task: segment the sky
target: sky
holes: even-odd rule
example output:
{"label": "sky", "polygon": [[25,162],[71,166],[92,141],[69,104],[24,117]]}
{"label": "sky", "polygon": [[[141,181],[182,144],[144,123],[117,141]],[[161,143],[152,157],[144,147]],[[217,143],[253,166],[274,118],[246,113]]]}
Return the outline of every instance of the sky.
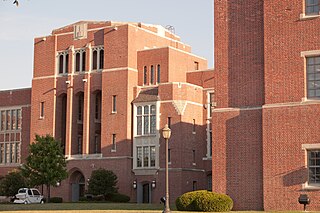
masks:
{"label": "sky", "polygon": [[19,8],[12,4],[13,0],[0,0],[0,77],[0,90],[7,90],[11,89],[31,87],[33,71],[33,44],[34,38],[51,34],[52,30],[83,20],[100,21],[139,22],[166,26],[170,25],[174,27],[175,33],[180,37],[182,42],[191,45],[193,53],[207,59],[209,68],[213,67],[213,0],[19,0]]}

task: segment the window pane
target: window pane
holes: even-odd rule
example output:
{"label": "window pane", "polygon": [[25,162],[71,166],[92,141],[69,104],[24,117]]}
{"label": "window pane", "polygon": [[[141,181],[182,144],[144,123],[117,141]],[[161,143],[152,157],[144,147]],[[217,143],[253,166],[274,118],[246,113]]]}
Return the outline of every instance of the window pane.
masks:
{"label": "window pane", "polygon": [[151,116],[150,117],[151,121],[150,132],[151,134],[155,134],[156,132],[156,117],[157,116],[153,115]]}
{"label": "window pane", "polygon": [[150,83],[153,84],[154,84],[154,67],[152,64],[150,74]]}
{"label": "window pane", "polygon": [[100,50],[100,58],[99,65],[99,69],[103,69],[104,67],[104,50]]}
{"label": "window pane", "polygon": [[143,112],[144,115],[149,114],[149,106],[144,106],[144,114]]}
{"label": "window pane", "polygon": [[5,129],[6,124],[5,123],[5,111],[1,111],[1,131],[4,131]]}
{"label": "window pane", "polygon": [[75,71],[80,71],[80,53],[76,53],[76,60]]}
{"label": "window pane", "polygon": [[140,117],[137,117],[137,135],[142,135],[142,116],[138,116]]}
{"label": "window pane", "polygon": [[64,67],[63,63],[64,61],[64,56],[62,55],[60,55],[59,58],[59,74],[63,73],[63,65]]}
{"label": "window pane", "polygon": [[7,117],[6,122],[6,130],[10,130],[11,128],[11,114],[10,110],[7,110],[6,113],[6,119]]}
{"label": "window pane", "polygon": [[17,110],[17,129],[21,129],[21,120],[22,122],[21,110],[19,110],[21,109]]}
{"label": "window pane", "polygon": [[142,167],[142,147],[137,147],[137,167]]}
{"label": "window pane", "polygon": [[157,83],[160,83],[160,79],[161,75],[160,65],[158,65],[157,68]]}
{"label": "window pane", "polygon": [[69,54],[66,54],[65,56],[66,60],[65,65],[65,72],[68,73],[69,71]]}
{"label": "window pane", "polygon": [[155,115],[156,113],[156,106],[155,105],[151,105],[150,109],[151,107],[151,113],[149,114]]}
{"label": "window pane", "polygon": [[82,71],[85,71],[86,69],[86,52],[83,52],[82,55]]}
{"label": "window pane", "polygon": [[143,116],[144,129],[143,134],[149,134],[149,116]]}
{"label": "window pane", "polygon": [[149,147],[143,147],[143,160],[144,158],[143,165],[145,167],[149,167]]}
{"label": "window pane", "polygon": [[151,146],[153,147],[150,147],[150,165],[151,167],[155,167],[155,161],[156,151],[155,146]]}
{"label": "window pane", "polygon": [[138,107],[137,108],[137,115],[142,115],[142,107],[140,106]]}
{"label": "window pane", "polygon": [[16,110],[12,110],[11,112],[12,122],[12,130],[15,130],[16,128]]}
{"label": "window pane", "polygon": [[94,49],[93,54],[92,58],[93,56],[92,61],[92,69],[95,70],[97,69],[97,51],[95,50]]}
{"label": "window pane", "polygon": [[144,84],[147,84],[147,68],[145,65],[144,70]]}

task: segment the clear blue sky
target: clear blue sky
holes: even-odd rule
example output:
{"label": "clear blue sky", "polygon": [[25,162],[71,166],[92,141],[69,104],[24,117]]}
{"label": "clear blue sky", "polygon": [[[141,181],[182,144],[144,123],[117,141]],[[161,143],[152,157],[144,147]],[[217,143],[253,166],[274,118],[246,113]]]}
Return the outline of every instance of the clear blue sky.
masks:
{"label": "clear blue sky", "polygon": [[0,71],[1,75],[0,82],[0,90],[4,90],[18,88],[31,87],[31,83],[33,70],[33,39],[40,36],[49,35],[53,29],[59,28],[81,20],[135,22],[141,22],[149,24],[155,24],[164,26],[171,25],[175,27],[175,33],[181,37],[182,42],[191,45],[193,53],[208,59],[209,68],[213,66],[213,0],[20,0],[19,8],[12,4],[13,0],[0,1]]}

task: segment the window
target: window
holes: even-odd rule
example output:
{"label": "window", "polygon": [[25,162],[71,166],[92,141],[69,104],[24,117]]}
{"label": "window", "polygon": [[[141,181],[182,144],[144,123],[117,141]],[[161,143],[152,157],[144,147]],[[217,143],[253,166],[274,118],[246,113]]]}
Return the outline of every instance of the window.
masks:
{"label": "window", "polygon": [[144,66],[143,79],[144,79],[143,82],[144,85],[147,84],[147,68],[148,67]]}
{"label": "window", "polygon": [[12,110],[11,113],[12,122],[11,120],[12,126],[12,130],[16,130],[17,126],[16,124],[17,124],[16,110]]}
{"label": "window", "polygon": [[143,146],[141,147],[137,147],[137,167],[155,167],[155,165],[156,151],[155,146]]}
{"label": "window", "polygon": [[171,149],[168,149],[168,163],[171,163]]}
{"label": "window", "polygon": [[6,116],[5,111],[1,111],[1,115],[0,113],[1,119],[1,124],[0,122],[1,127],[0,130],[3,131],[7,128],[5,128],[6,126]]}
{"label": "window", "polygon": [[13,164],[20,163],[20,142],[3,142],[1,143],[0,144],[0,165],[9,164]]}
{"label": "window", "polygon": [[82,135],[78,135],[77,145],[78,151],[77,149],[78,154],[82,154]]}
{"label": "window", "polygon": [[84,97],[83,93],[79,95],[78,100],[78,122],[82,122],[83,120],[83,111],[84,101]]}
{"label": "window", "polygon": [[156,132],[156,106],[154,105],[146,105],[144,106],[138,106],[137,109],[137,135],[144,135],[155,134]]}
{"label": "window", "polygon": [[10,130],[11,128],[11,112],[12,111],[8,110],[6,112],[6,130]]}
{"label": "window", "polygon": [[154,81],[154,73],[155,75],[154,71],[154,67],[155,66],[151,65],[150,76],[150,83],[152,84],[156,83]]}
{"label": "window", "polygon": [[86,69],[86,51],[83,49],[79,50],[78,49],[75,53],[75,71],[78,72],[84,72]]}
{"label": "window", "polygon": [[207,92],[207,106],[208,114],[208,118],[211,118],[212,116],[212,112],[213,108],[217,105],[216,104],[214,101],[214,92],[210,91],[211,92]]}
{"label": "window", "polygon": [[0,131],[15,130],[20,130],[21,128],[21,119],[22,121],[21,113],[21,109],[13,109],[11,110],[2,110],[0,113]]}
{"label": "window", "polygon": [[320,98],[320,56],[315,56],[317,57],[308,57],[306,58],[307,66],[306,65],[307,71],[307,97],[310,98]]}
{"label": "window", "polygon": [[213,174],[207,176],[207,189],[208,191],[212,191],[212,175]]}
{"label": "window", "polygon": [[167,124],[168,124],[168,128],[172,129],[171,128],[171,117],[168,117]]}
{"label": "window", "polygon": [[44,102],[41,102],[40,105],[40,118],[44,118]]}
{"label": "window", "polygon": [[58,73],[61,74],[68,73],[69,71],[69,56],[68,51],[63,51],[65,52],[60,52],[58,55]]}
{"label": "window", "polygon": [[95,97],[95,115],[96,123],[98,120],[98,123],[101,119],[101,92],[98,92]]}
{"label": "window", "polygon": [[157,68],[157,83],[160,83],[160,79],[161,73],[160,66],[158,63]]}
{"label": "window", "polygon": [[95,135],[94,146],[94,153],[100,153],[100,144],[101,136],[98,134]]}
{"label": "window", "polygon": [[116,149],[116,134],[112,134],[112,150],[115,151]]}
{"label": "window", "polygon": [[194,118],[193,120],[192,133],[195,134],[196,132],[196,122]]}
{"label": "window", "polygon": [[305,14],[308,15],[319,15],[319,0],[305,0]]}
{"label": "window", "polygon": [[103,69],[104,57],[104,51],[102,45],[101,47],[97,47],[93,48],[92,53],[92,70],[99,70]]}
{"label": "window", "polygon": [[192,150],[192,158],[193,162],[192,160],[193,164],[194,166],[196,162],[196,151],[194,150]]}
{"label": "window", "polygon": [[199,70],[199,62],[196,62],[195,60],[194,64],[194,68],[195,70]]}
{"label": "window", "polygon": [[308,185],[319,185],[320,183],[320,150],[309,150],[307,151],[308,159],[308,169],[309,173],[308,180]]}
{"label": "window", "polygon": [[118,96],[114,95],[112,97],[112,113],[116,113],[117,111],[117,107],[116,109],[117,103],[117,97]]}
{"label": "window", "polygon": [[197,181],[193,181],[193,191],[196,191],[197,189]]}
{"label": "window", "polygon": [[20,130],[21,128],[22,120],[21,109],[17,109],[17,129]]}

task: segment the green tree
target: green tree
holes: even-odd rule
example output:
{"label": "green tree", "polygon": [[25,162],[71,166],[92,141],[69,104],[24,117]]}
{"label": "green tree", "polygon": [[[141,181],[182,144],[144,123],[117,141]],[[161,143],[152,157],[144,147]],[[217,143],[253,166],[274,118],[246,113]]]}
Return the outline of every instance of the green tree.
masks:
{"label": "green tree", "polygon": [[13,196],[17,193],[19,189],[27,186],[25,178],[22,176],[21,172],[17,170],[10,171],[7,175],[0,179],[0,195],[8,196]]}
{"label": "green tree", "polygon": [[116,186],[117,184],[117,176],[112,172],[114,171],[107,170],[100,168],[101,169],[95,170],[92,173],[89,181],[88,192],[94,195],[103,195],[105,200],[108,194],[117,193],[118,189]]}
{"label": "green tree", "polygon": [[35,139],[35,143],[32,143],[29,147],[29,154],[26,160],[26,163],[21,167],[22,173],[30,181],[30,185],[33,186],[46,185],[47,191],[47,200],[50,201],[50,186],[56,186],[57,183],[67,178],[68,175],[66,167],[66,159],[63,152],[60,142],[56,140],[50,135],[42,136],[36,135]]}

